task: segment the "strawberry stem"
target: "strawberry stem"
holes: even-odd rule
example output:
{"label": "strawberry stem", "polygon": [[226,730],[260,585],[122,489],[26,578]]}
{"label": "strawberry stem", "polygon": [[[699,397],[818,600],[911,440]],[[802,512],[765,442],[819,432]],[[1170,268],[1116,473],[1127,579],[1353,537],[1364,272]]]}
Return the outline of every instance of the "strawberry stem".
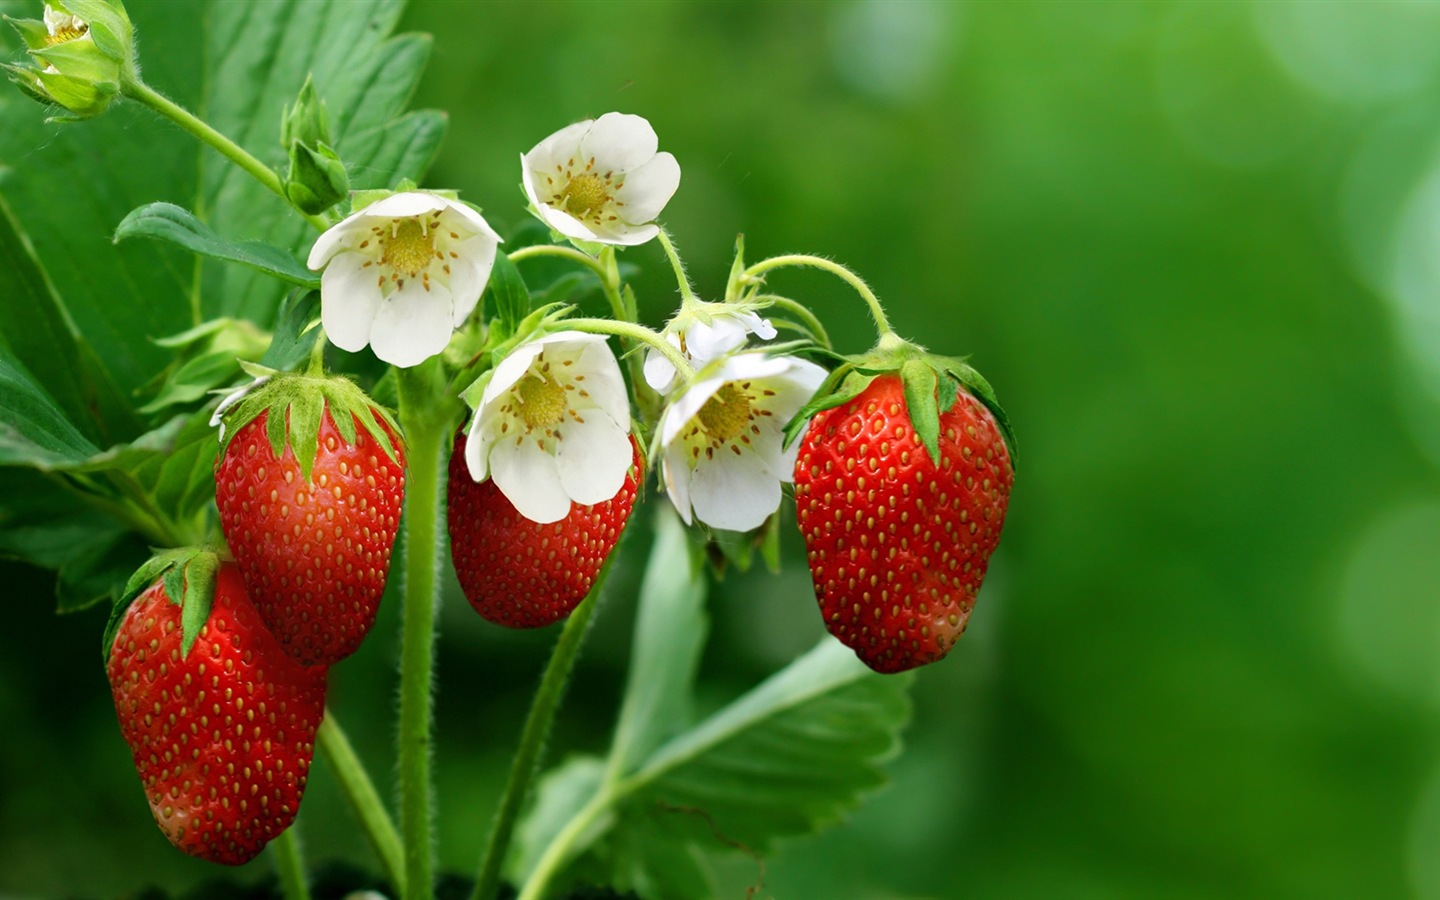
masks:
{"label": "strawberry stem", "polygon": [[637,324],[606,319],[576,318],[561,320],[563,324],[581,331],[600,334],[611,334],[637,341],[657,350],[673,364],[683,379],[689,380],[695,373],[694,367],[680,350],[651,329]]}
{"label": "strawberry stem", "polygon": [[443,403],[445,381],[438,356],[417,366],[397,370],[400,422],[408,445],[405,507],[403,522],[405,542],[399,724],[398,730],[399,826],[403,840],[406,898],[430,900],[433,879],[433,815],[431,770],[433,658],[441,547],[438,535],[443,450],[460,411],[457,403]]}
{"label": "strawberry stem", "polygon": [[493,900],[498,889],[502,865],[505,859],[522,804],[526,797],[557,710],[596,605],[598,595],[609,569],[607,560],[585,600],[571,613],[555,646],[535,696],[521,735],[520,744],[513,758],[507,783],[483,857],[471,900]]}
{"label": "strawberry stem", "polygon": [[403,847],[398,833],[373,783],[332,711],[327,708],[317,733],[317,746],[340,785],[385,871],[385,875],[400,896],[405,894],[406,877]]}
{"label": "strawberry stem", "polygon": [[687,308],[699,302],[694,292],[682,262],[667,230],[662,227],[658,232],[657,238],[673,268],[682,298],[682,308]]}
{"label": "strawberry stem", "polygon": [[311,900],[311,896],[307,883],[302,859],[294,826],[290,826],[268,845],[273,856],[283,895],[286,900]]}
{"label": "strawberry stem", "polygon": [[784,267],[804,267],[820,269],[835,275],[850,284],[867,304],[878,331],[881,342],[894,333],[880,302],[874,293],[862,278],[844,266],[824,258],[805,254],[791,254],[769,258],[747,268],[741,276],[741,282],[758,279],[765,272]]}

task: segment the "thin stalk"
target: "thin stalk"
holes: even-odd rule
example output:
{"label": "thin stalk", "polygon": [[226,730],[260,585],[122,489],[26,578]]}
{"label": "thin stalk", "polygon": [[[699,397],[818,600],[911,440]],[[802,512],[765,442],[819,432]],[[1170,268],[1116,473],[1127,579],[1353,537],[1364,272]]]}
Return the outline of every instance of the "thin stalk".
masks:
{"label": "thin stalk", "polygon": [[765,301],[770,303],[772,307],[784,310],[794,315],[819,343],[828,349],[833,347],[827,331],[817,316],[804,305],[790,298],[777,295],[761,295],[752,299],[759,301]]}
{"label": "thin stalk", "polygon": [[518,818],[519,811],[527,794],[569,677],[597,602],[598,595],[608,570],[608,565],[597,578],[588,596],[570,615],[553,650],[525,723],[492,831],[483,856],[471,900],[493,900],[498,889],[501,870]]}
{"label": "thin stalk", "polygon": [[[291,205],[281,180],[277,173],[198,117],[137,79],[126,81],[125,94],[167,118],[199,140],[215,149]],[[329,227],[329,223],[322,217],[303,213],[296,208],[297,213],[317,229],[323,231]]]}
{"label": "thin stalk", "polygon": [[757,277],[770,270],[786,267],[802,267],[815,268],[834,274],[852,286],[867,304],[883,343],[888,335],[894,334],[882,306],[874,293],[862,278],[844,266],[824,258],[805,254],[790,254],[766,259],[747,268],[742,276],[742,280]]}
{"label": "thin stalk", "polygon": [[684,380],[694,376],[695,370],[691,363],[679,349],[669,343],[653,330],[637,324],[605,319],[575,318],[564,320],[564,324],[576,329],[593,333],[610,334],[638,341],[661,352],[675,367]]}
{"label": "thin stalk", "polygon": [[285,900],[312,900],[308,886],[294,826],[283,832],[269,844]]}
{"label": "thin stalk", "polygon": [[687,306],[698,301],[689,280],[683,264],[669,234],[665,229],[661,227],[657,236],[674,271],[682,297],[683,304]]}
{"label": "thin stalk", "polygon": [[400,896],[405,894],[406,874],[404,864],[404,850],[394,824],[385,808],[373,783],[331,710],[327,709],[317,734],[317,745],[329,768],[334,773],[366,836],[385,870],[387,878]]}
{"label": "thin stalk", "polygon": [[450,406],[443,402],[443,373],[438,356],[415,367],[398,370],[399,415],[407,443],[404,580],[398,740],[398,767],[400,802],[399,826],[405,854],[405,898],[430,900],[433,880],[432,797],[431,765],[433,660],[440,546],[438,527],[440,513],[441,457],[449,425]]}
{"label": "thin stalk", "polygon": [[599,260],[573,247],[551,244],[540,244],[522,248],[507,254],[512,264],[545,256],[552,256],[576,262],[592,270],[604,283],[607,279],[607,274],[604,266]]}

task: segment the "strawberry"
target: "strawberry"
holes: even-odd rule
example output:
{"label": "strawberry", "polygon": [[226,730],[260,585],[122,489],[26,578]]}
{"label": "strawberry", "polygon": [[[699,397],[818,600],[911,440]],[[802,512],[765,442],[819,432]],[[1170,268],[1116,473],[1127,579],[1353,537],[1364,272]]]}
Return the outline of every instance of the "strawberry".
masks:
{"label": "strawberry", "polygon": [[384,590],[403,500],[404,456],[395,425],[349,381],[286,375],[268,382],[241,402],[225,427],[232,430],[215,464],[216,494],[222,529],[257,610],[288,653],[303,664],[332,664],[355,652],[372,625]]}
{"label": "strawberry", "polygon": [[116,609],[108,635],[106,668],[123,737],[129,746],[157,825],[174,846],[192,856],[227,865],[245,864],[293,822],[304,791],[325,700],[325,668],[302,666],[289,657],[266,628],[248,599],[238,567],[219,563],[211,553],[172,553],[165,569],[143,568]]}
{"label": "strawberry", "polygon": [[587,596],[601,568],[615,546],[633,508],[643,466],[638,444],[631,436],[635,465],[614,498],[591,506],[573,505],[567,517],[549,524],[538,524],[520,514],[491,479],[477,484],[472,479],[464,459],[465,436],[457,434],[448,470],[448,524],[453,562],[463,591],[473,608],[488,621],[511,628],[543,627],[564,619]]}
{"label": "strawberry", "polygon": [[[877,672],[897,672],[942,659],[963,632],[1002,529],[1014,477],[1010,453],[1002,436],[1003,423],[963,385],[966,379],[938,380],[939,390],[955,392],[947,409],[935,409],[937,376],[929,367],[911,365],[904,372],[921,386],[917,393],[895,370],[867,378],[851,375],[862,389],[847,400],[816,413],[802,442],[795,469],[797,510],[815,590],[827,629]],[[913,406],[929,392],[935,452],[930,452],[925,427],[912,420]]]}

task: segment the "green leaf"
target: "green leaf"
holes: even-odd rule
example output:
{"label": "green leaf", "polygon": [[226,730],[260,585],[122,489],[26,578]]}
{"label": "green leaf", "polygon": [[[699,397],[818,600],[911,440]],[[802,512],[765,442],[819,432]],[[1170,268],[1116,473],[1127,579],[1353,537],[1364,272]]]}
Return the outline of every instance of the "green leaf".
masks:
{"label": "green leaf", "polygon": [[507,336],[514,334],[519,325],[531,312],[531,298],[527,288],[517,269],[504,253],[498,253],[489,282],[488,294],[494,302],[495,324],[491,326],[498,328],[501,334]]}
{"label": "green leaf", "polygon": [[[283,111],[310,76],[327,109],[335,152],[347,164],[354,190],[391,187],[403,178],[418,179],[433,157],[444,130],[444,115],[431,112],[403,114],[423,71],[432,44],[427,36],[410,35],[388,38],[404,8],[401,0],[283,0],[265,3],[217,3],[211,9],[205,52],[213,67],[204,104],[211,124],[274,169],[285,165],[289,157],[279,141]],[[232,165],[206,167],[197,204],[217,233],[235,237],[260,237],[304,257],[316,234],[281,201]],[[205,315],[239,315],[268,326],[284,291],[255,272],[234,267],[204,267]]]}
{"label": "green leaf", "polygon": [[535,801],[516,831],[507,867],[512,878],[518,878],[533,870],[548,845],[565,826],[600,790],[606,771],[606,762],[594,755],[571,756],[540,778],[535,786]]}
{"label": "green leaf", "polygon": [[141,413],[152,414],[172,406],[189,404],[204,397],[217,388],[233,381],[240,370],[234,352],[211,352],[190,359],[165,381],[160,391],[154,398],[139,409]]}
{"label": "green leaf", "polygon": [[919,360],[909,360],[902,365],[900,373],[908,415],[915,430],[935,466],[940,466],[939,435],[939,414],[936,395],[938,380],[935,370],[927,362]]}
{"label": "green leaf", "polygon": [[663,742],[690,723],[693,685],[708,630],[708,619],[704,605],[707,587],[704,571],[692,561],[687,531],[671,508],[666,505],[656,515],[656,536],[641,586],[629,674],[608,763],[614,773],[630,773]]}
{"label": "green leaf", "polygon": [[170,203],[159,202],[145,205],[130,212],[115,229],[114,238],[116,242],[135,237],[144,237],[171,243],[204,257],[242,264],[260,272],[300,287],[319,289],[320,276],[297,261],[287,250],[257,241],[230,241],[221,237],[187,210]]}
{"label": "green leaf", "polygon": [[856,660],[852,652],[829,638],[818,647],[700,725],[663,746],[622,786],[629,810],[652,808],[657,804],[701,810],[728,839],[762,851],[777,837],[809,833],[838,820],[858,802],[859,795],[884,783],[879,764],[899,750],[899,732],[909,717],[908,676],[878,676]]}
{"label": "green leaf", "polygon": [[297,366],[308,357],[320,332],[310,326],[319,316],[320,292],[296,290],[290,293],[282,304],[271,344],[260,361],[262,365],[281,371],[288,371]]}
{"label": "green leaf", "polygon": [[73,424],[92,441],[104,441],[108,432],[124,433],[135,425],[128,403],[98,363],[88,345],[79,340],[75,324],[42,269],[29,242],[5,202],[0,197],[0,298],[0,345],[7,345],[15,356],[48,391]]}
{"label": "green leaf", "polygon": [[6,349],[0,349],[0,465],[28,465],[48,469],[82,462],[99,452],[69,421],[53,400]]}

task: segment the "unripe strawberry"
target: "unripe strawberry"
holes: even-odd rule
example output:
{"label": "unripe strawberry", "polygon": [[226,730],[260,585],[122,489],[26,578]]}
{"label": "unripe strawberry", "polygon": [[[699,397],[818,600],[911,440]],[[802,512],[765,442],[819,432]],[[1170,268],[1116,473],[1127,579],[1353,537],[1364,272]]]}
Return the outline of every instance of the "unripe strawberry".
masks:
{"label": "unripe strawberry", "polygon": [[[357,650],[373,623],[386,583],[404,495],[404,453],[396,431],[378,409],[345,393],[363,394],[347,382],[331,379],[323,390],[312,385],[320,379],[292,378],[292,391],[321,391],[303,409],[283,396],[258,405],[252,418],[236,422],[216,464],[216,498],[223,532],[257,610],[286,651],[302,664],[334,664]],[[349,389],[342,392],[328,386],[337,384]]]}
{"label": "unripe strawberry", "polygon": [[471,477],[464,458],[465,436],[458,433],[450,461],[448,481],[448,522],[452,558],[462,589],[473,608],[487,620],[511,628],[543,627],[566,618],[587,595],[619,538],[632,511],[643,470],[641,454],[633,436],[634,466],[617,494],[610,500],[588,506],[574,504],[565,519],[541,525],[521,515],[491,479],[477,484]]}
{"label": "unripe strawberry", "polygon": [[173,845],[190,855],[232,866],[248,862],[293,822],[304,792],[325,700],[325,668],[300,666],[284,652],[250,604],[238,569],[228,563],[217,568],[213,555],[202,553],[118,608],[105,664],[123,737],[128,744],[156,822]]}
{"label": "unripe strawberry", "polygon": [[908,412],[906,392],[899,373],[877,375],[854,399],[815,415],[803,440],[794,473],[799,526],[804,537],[813,582],[826,627],[872,668],[881,672],[897,672],[941,659],[963,632],[1001,532],[1014,477],[1010,454],[994,414],[961,386],[952,407],[938,413],[938,463],[930,456]]}

